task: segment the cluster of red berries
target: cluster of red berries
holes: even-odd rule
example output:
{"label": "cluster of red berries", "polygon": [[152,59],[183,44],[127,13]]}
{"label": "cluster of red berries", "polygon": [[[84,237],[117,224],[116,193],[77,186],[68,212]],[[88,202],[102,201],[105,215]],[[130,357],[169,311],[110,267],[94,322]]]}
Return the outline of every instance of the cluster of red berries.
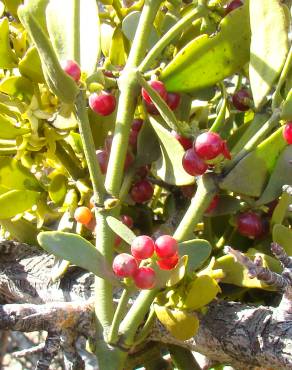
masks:
{"label": "cluster of red berries", "polygon": [[173,237],[166,235],[160,236],[154,243],[153,239],[145,235],[141,235],[134,239],[131,245],[131,255],[126,253],[119,254],[114,258],[112,267],[115,274],[119,277],[124,278],[129,277],[133,278],[136,287],[140,289],[150,289],[154,288],[156,281],[156,274],[153,268],[144,266],[139,267],[138,264],[143,260],[151,258],[155,252],[158,258],[157,263],[160,268],[164,270],[170,270],[176,267],[179,259],[178,252],[178,243]]}
{"label": "cluster of red berries", "polygon": [[198,176],[203,174],[207,171],[208,167],[207,161],[213,160],[217,157],[222,154],[226,159],[231,159],[230,153],[227,147],[226,141],[221,138],[219,134],[212,132],[206,132],[199,135],[189,148],[190,144],[184,138],[184,142],[182,143],[182,138],[180,135],[177,139],[183,144],[184,148],[188,148],[185,153],[183,157],[182,162],[183,167],[187,173],[193,176]]}
{"label": "cluster of red berries", "polygon": [[[180,101],[180,95],[176,93],[167,92],[165,86],[162,82],[157,80],[154,80],[149,82],[149,84],[161,97],[167,104],[171,110],[175,110],[179,105]],[[153,115],[155,115],[159,114],[159,113],[147,91],[143,88],[142,89],[142,97],[144,101],[147,112]]]}

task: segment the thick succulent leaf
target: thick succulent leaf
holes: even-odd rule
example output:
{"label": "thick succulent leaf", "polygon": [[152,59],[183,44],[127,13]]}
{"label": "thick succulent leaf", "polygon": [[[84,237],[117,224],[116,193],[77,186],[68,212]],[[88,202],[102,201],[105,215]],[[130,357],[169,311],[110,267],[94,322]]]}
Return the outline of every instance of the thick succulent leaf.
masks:
{"label": "thick succulent leaf", "polygon": [[9,35],[9,23],[8,18],[4,17],[0,22],[0,68],[5,69],[13,68],[17,66],[17,59],[10,46]]}
{"label": "thick succulent leaf", "polygon": [[36,203],[40,195],[40,193],[34,191],[26,190],[11,190],[1,195],[0,196],[0,219],[11,218],[32,208]]}
{"label": "thick succulent leaf", "polygon": [[38,241],[42,248],[48,252],[60,258],[70,261],[71,263],[83,268],[93,273],[97,276],[109,280],[117,286],[117,280],[114,276],[104,257],[101,254],[90,242],[80,236],[75,234],[56,231],[40,232],[38,236]]}
{"label": "thick succulent leaf", "polygon": [[122,31],[119,27],[116,27],[112,35],[112,37],[109,52],[109,58],[112,64],[115,65],[123,65],[126,63],[127,55],[127,46],[128,42],[124,35]]}
{"label": "thick succulent leaf", "polygon": [[127,227],[127,226],[117,219],[111,216],[108,216],[106,220],[110,228],[118,235],[127,243],[131,245],[132,241],[136,238],[136,236],[131,229]]}
{"label": "thick succulent leaf", "polygon": [[282,192],[282,188],[283,184],[288,185],[292,185],[292,177],[291,164],[290,162],[292,158],[292,146],[287,146],[283,151],[279,157],[273,172],[272,173],[268,183],[263,193],[259,199],[256,204],[259,205],[266,204],[270,202],[279,197]]}
{"label": "thick succulent leaf", "polygon": [[54,48],[60,61],[63,60],[76,60],[80,65],[81,69],[89,75],[94,72],[99,58],[100,50],[100,28],[97,3],[95,0],[50,0],[46,10],[47,25],[49,34],[53,43]]}
{"label": "thick succulent leaf", "polygon": [[41,65],[41,62],[36,48],[35,47],[31,47],[26,53],[19,63],[19,70],[21,74],[34,82],[39,83],[44,83],[44,77]]}
{"label": "thick succulent leaf", "polygon": [[290,256],[292,256],[292,230],[280,224],[276,224],[273,228],[273,241],[277,243],[282,247],[285,249],[286,253]]}
{"label": "thick succulent leaf", "polygon": [[210,217],[215,217],[229,214],[233,214],[240,210],[241,206],[240,204],[240,200],[232,196],[228,195],[219,195],[219,200],[216,206],[217,207],[210,212],[206,213],[205,212],[205,216]]}
{"label": "thick succulent leaf", "polygon": [[3,228],[4,230],[9,232],[10,235],[18,241],[21,242],[36,246],[38,245],[37,236],[37,235],[39,231],[36,226],[36,225],[22,218],[14,221],[7,219],[0,220],[0,224]]}
{"label": "thick succulent leaf", "polygon": [[203,275],[196,278],[190,285],[185,299],[183,308],[187,309],[194,310],[198,309],[206,305],[214,299],[221,290],[216,280],[208,275]]}
{"label": "thick succulent leaf", "polygon": [[280,73],[285,62],[286,56],[288,52],[288,25],[283,8],[278,0],[250,0],[250,17],[251,37],[250,58],[249,73],[251,88],[256,109],[260,107]]}
{"label": "thick succulent leaf", "polygon": [[277,162],[278,157],[285,147],[287,145],[282,136],[282,127],[274,133],[260,144],[256,149],[249,153],[242,159],[239,162],[223,179],[220,183],[219,186],[223,189],[238,193],[255,197],[260,197],[269,177],[273,172]]}
{"label": "thick succulent leaf", "polygon": [[174,137],[171,133],[159,124],[155,118],[151,117],[149,119],[151,124],[155,131],[158,137],[160,144],[162,156],[155,162],[153,166],[153,170],[154,174],[164,181],[169,184],[180,186],[194,183],[194,177],[189,175],[184,169],[182,165],[182,159],[185,152],[184,148],[181,145]]}
{"label": "thick succulent leaf", "polygon": [[15,17],[17,17],[17,9],[19,5],[24,1],[22,0],[3,0],[3,2],[7,11]]}
{"label": "thick succulent leaf", "polygon": [[8,157],[0,157],[0,181],[1,185],[6,187],[10,189],[19,190],[33,190],[38,191],[42,190],[42,189],[38,181],[33,174],[18,161],[12,158]]}
{"label": "thick succulent leaf", "polygon": [[186,268],[188,260],[188,256],[186,255],[180,258],[178,263],[176,267],[174,269],[170,270],[163,270],[154,262],[152,263],[152,267],[156,273],[156,286],[157,288],[161,288],[170,287],[175,285],[181,281],[185,275],[186,271]]}
{"label": "thick succulent leaf", "polygon": [[137,166],[143,166],[149,164],[158,159],[161,154],[161,152],[156,134],[148,120],[144,122],[144,123],[140,132],[138,136],[136,162]]}
{"label": "thick succulent leaf", "polygon": [[286,100],[285,100],[283,105],[281,114],[281,118],[285,120],[292,120],[292,88],[287,95]]}
{"label": "thick succulent leaf", "polygon": [[164,326],[176,339],[184,341],[192,337],[197,333],[199,326],[199,321],[197,317],[193,313],[191,314],[185,311],[180,310],[176,309],[170,309],[164,306],[160,306],[155,303],[154,307],[156,315],[159,320]]}
{"label": "thick succulent leaf", "polygon": [[[222,269],[225,276],[221,281],[225,283],[236,285],[241,287],[254,288],[259,288],[267,290],[274,290],[269,286],[268,286],[261,281],[256,278],[252,279],[249,277],[247,269],[237,262],[234,259],[231,255],[227,255],[221,257],[217,259],[213,268],[216,269]],[[256,255],[262,258],[264,267],[267,267],[276,272],[281,272],[281,267],[278,261],[272,257],[259,252],[255,249],[249,249],[246,255],[253,260]]]}
{"label": "thick succulent leaf", "polygon": [[21,76],[12,76],[3,79],[0,84],[0,92],[2,92],[18,99],[21,100],[27,99],[30,100],[34,92],[33,85],[31,81],[25,77]]}
{"label": "thick succulent leaf", "polygon": [[1,114],[0,115],[0,138],[3,139],[15,139],[16,137],[27,133],[31,131],[29,130],[31,129],[18,127],[13,124],[13,120],[9,119],[5,116]]}
{"label": "thick succulent leaf", "polygon": [[67,191],[67,178],[65,175],[61,174],[57,174],[57,175],[53,177],[52,181],[50,182],[49,189],[48,188],[49,195],[52,201],[57,204],[62,202],[64,199],[66,195]]}
{"label": "thick succulent leaf", "polygon": [[292,202],[292,196],[288,192],[284,191],[280,199],[277,203],[276,207],[275,207],[271,218],[270,223],[271,229],[274,225],[278,224],[282,224],[286,216],[288,208]]}
{"label": "thick succulent leaf", "polygon": [[188,255],[187,271],[192,272],[198,269],[209,257],[211,253],[212,248],[210,244],[207,240],[199,239],[195,239],[179,243],[179,255],[181,256]]}
{"label": "thick succulent leaf", "polygon": [[190,92],[202,89],[213,85],[241,69],[249,60],[250,36],[249,13],[249,1],[245,1],[244,5],[233,11],[223,18],[219,26],[219,31],[215,36],[201,35],[184,47],[166,67],[162,72],[160,78],[165,83],[167,90],[179,92]]}

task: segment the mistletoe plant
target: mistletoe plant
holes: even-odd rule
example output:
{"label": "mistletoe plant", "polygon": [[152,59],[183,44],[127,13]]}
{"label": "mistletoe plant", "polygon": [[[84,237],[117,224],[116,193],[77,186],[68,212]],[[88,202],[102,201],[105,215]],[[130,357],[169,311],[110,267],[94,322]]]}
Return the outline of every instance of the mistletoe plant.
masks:
{"label": "mistletoe plant", "polygon": [[[270,302],[269,286],[249,275],[241,264],[233,260],[231,248],[225,256],[223,246],[230,244],[252,258],[261,258],[263,265],[278,273],[282,270],[268,247],[272,241],[278,243],[291,255],[291,215],[288,211],[292,195],[282,191],[283,184],[291,185],[292,131],[291,52],[288,34],[290,23],[290,2],[275,0],[232,1],[222,0],[148,0],[130,1],[110,0],[5,0],[0,3],[0,73],[0,224],[5,235],[30,244],[38,245],[56,257],[52,277],[53,282],[63,277],[71,263],[95,274],[95,319],[98,336],[90,342],[102,370],[126,369],[128,353],[145,341],[156,317],[177,340],[185,340],[196,335],[200,322],[199,317],[219,294],[228,298]],[[179,361],[185,352],[175,351],[172,359]],[[237,287],[231,294],[229,284]],[[253,294],[254,288],[262,289]]]}

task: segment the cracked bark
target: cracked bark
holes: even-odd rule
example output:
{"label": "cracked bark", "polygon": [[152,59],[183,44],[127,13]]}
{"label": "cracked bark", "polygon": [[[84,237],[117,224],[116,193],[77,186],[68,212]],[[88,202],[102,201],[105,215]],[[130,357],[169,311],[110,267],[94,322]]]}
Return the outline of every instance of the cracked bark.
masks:
{"label": "cracked bark", "polygon": [[[26,332],[38,330],[61,331],[61,346],[67,343],[66,355],[68,360],[68,368],[82,369],[82,363],[75,348],[74,341],[79,336],[94,337],[95,329],[92,318],[93,306],[91,299],[93,292],[93,275],[76,268],[70,268],[59,284],[50,284],[49,274],[54,261],[53,257],[47,255],[32,247],[12,242],[0,243],[0,301],[7,304],[0,305],[0,330],[16,330]],[[184,342],[175,339],[156,321],[148,340],[169,344],[173,344],[205,354],[208,358],[234,366],[238,369],[252,369],[256,367],[263,367],[271,369],[284,370],[292,368],[292,324],[291,315],[282,316],[282,309],[290,298],[291,293],[289,289],[278,308],[264,307],[254,307],[238,303],[217,300],[210,304],[207,313],[201,317],[199,333],[193,338]]]}

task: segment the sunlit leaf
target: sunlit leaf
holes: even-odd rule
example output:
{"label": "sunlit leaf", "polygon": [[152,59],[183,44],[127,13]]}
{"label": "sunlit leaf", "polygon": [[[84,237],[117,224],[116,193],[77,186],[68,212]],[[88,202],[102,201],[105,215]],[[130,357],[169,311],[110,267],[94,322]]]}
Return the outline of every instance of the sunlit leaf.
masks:
{"label": "sunlit leaf", "polygon": [[9,37],[9,24],[8,20],[5,16],[0,22],[0,68],[13,68],[17,66],[17,59],[10,46]]}
{"label": "sunlit leaf", "polygon": [[132,242],[136,237],[136,236],[131,229],[127,227],[127,226],[117,219],[111,216],[108,216],[106,220],[110,228],[126,242],[126,243],[131,244]]}
{"label": "sunlit leaf", "polygon": [[277,243],[282,247],[285,249],[286,253],[290,256],[292,256],[292,230],[280,224],[276,224],[273,228],[273,241]]}
{"label": "sunlit leaf", "polygon": [[207,240],[199,239],[193,239],[195,240],[190,240],[180,243],[179,244],[179,255],[181,256],[188,255],[187,271],[192,272],[199,268],[209,257],[211,253],[212,248],[210,244]]}
{"label": "sunlit leaf", "polygon": [[19,214],[32,208],[33,205],[35,205],[40,195],[40,193],[34,191],[26,190],[11,190],[1,195],[0,196],[0,219],[4,219],[13,217]]}

